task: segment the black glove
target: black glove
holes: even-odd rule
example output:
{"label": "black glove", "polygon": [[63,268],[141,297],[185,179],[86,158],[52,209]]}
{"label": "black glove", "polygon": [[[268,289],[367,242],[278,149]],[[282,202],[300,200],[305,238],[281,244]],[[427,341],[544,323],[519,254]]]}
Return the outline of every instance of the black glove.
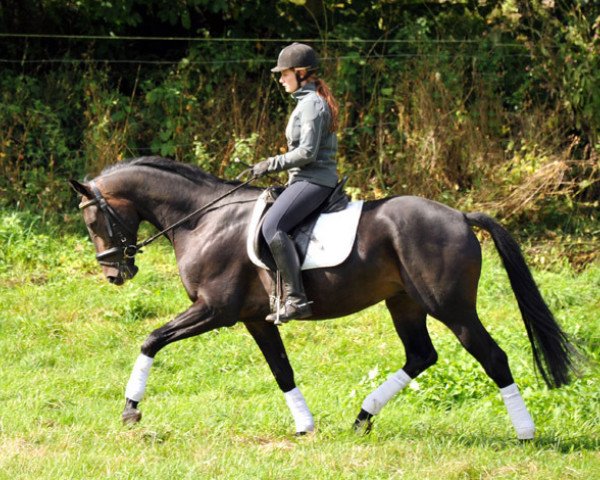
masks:
{"label": "black glove", "polygon": [[269,165],[270,164],[269,160],[264,160],[252,166],[252,174],[256,177],[260,177],[268,173]]}

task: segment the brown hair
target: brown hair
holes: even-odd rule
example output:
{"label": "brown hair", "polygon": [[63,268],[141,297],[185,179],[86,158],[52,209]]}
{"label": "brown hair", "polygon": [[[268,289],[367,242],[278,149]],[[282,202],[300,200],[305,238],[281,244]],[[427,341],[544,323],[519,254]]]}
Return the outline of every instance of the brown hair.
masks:
{"label": "brown hair", "polygon": [[[329,87],[325,81],[317,77],[315,73],[310,73],[300,80],[305,80],[309,82],[314,82],[316,87],[317,93],[325,100],[329,107],[331,119],[330,126],[330,132],[335,132],[338,127],[338,119],[339,109],[338,104]],[[305,69],[293,69],[297,72]]]}
{"label": "brown hair", "polygon": [[330,132],[335,132],[338,127],[338,117],[339,109],[338,104],[329,87],[325,81],[319,78],[315,78],[313,80],[316,86],[317,92],[326,102],[329,108],[331,117],[330,128]]}

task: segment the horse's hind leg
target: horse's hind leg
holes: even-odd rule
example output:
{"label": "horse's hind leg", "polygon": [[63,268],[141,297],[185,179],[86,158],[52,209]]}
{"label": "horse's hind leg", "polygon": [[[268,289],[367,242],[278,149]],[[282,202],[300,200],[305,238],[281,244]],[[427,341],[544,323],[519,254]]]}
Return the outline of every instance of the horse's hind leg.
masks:
{"label": "horse's hind leg", "polygon": [[372,423],[372,417],[380,412],[387,402],[413,379],[437,361],[437,355],[430,338],[426,325],[426,311],[406,294],[401,294],[387,300],[386,304],[391,314],[395,328],[405,347],[406,361],[402,369],[393,374],[364,400],[361,410],[355,422],[355,428],[360,429],[370,430]]}
{"label": "horse's hind leg", "polygon": [[505,352],[500,348],[487,331],[480,321],[474,307],[465,313],[441,317],[441,321],[447,325],[458,338],[461,343],[482,366],[487,374],[497,384],[519,440],[533,439],[535,430],[534,424],[521,396],[517,386],[514,382]]}

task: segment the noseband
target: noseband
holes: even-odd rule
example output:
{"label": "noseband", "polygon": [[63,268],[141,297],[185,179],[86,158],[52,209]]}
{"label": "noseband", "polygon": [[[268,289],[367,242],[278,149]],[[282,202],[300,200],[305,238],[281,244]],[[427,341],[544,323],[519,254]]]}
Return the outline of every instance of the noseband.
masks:
{"label": "noseband", "polygon": [[[117,268],[121,274],[126,278],[132,278],[135,273],[135,267],[127,263],[127,260],[131,260],[139,251],[138,246],[129,242],[127,236],[135,237],[135,233],[128,227],[126,223],[112,207],[107,202],[93,181],[90,184],[94,198],[78,207],[82,210],[96,204],[105,217],[107,226],[108,234],[112,244],[116,241],[118,245],[97,254],[96,258],[100,265]],[[115,259],[110,262],[109,259]]]}

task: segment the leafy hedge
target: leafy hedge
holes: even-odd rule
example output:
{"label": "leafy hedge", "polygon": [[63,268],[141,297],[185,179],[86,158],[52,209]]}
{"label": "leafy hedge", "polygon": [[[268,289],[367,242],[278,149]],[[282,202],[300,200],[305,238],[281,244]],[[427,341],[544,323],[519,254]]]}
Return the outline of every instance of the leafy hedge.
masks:
{"label": "leafy hedge", "polygon": [[[283,126],[292,104],[267,71],[281,47],[293,39],[311,39],[322,56],[323,72],[341,103],[340,171],[351,176],[351,191],[369,197],[409,193],[423,194],[467,209],[476,205],[517,221],[534,218],[556,227],[577,216],[589,219],[598,203],[598,153],[600,149],[600,7],[589,1],[406,2],[368,1],[273,1],[157,0],[77,1],[24,0],[4,2],[0,9],[1,44],[5,53],[0,80],[0,203],[61,214],[74,205],[63,179],[97,173],[102,167],[126,157],[155,153],[194,163],[222,176],[233,177],[242,167],[284,147]],[[37,36],[10,35],[36,32]]]}

